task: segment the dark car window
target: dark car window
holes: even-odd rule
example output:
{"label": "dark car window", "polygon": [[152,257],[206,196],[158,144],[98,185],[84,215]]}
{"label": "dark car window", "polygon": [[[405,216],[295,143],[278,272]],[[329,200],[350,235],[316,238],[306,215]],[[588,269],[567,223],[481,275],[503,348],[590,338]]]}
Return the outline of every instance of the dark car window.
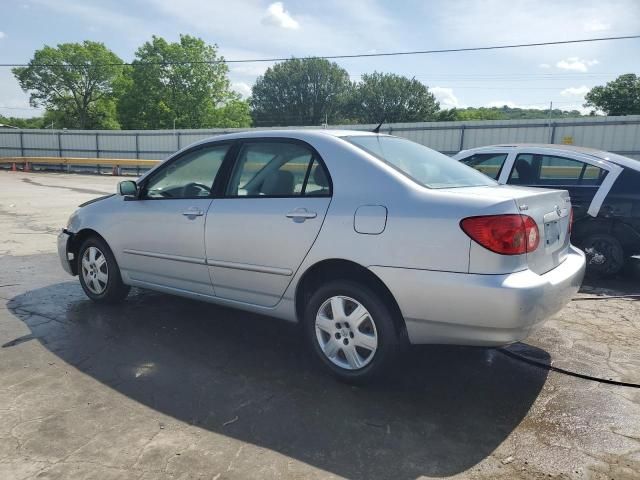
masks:
{"label": "dark car window", "polygon": [[216,176],[221,166],[225,156],[229,148],[228,144],[206,147],[187,153],[151,175],[145,186],[142,198],[151,199],[175,199],[207,197],[210,193]]}
{"label": "dark car window", "polygon": [[538,176],[534,162],[534,154],[519,154],[516,159],[508,180],[508,184],[525,185],[530,185],[536,183]]}
{"label": "dark car window", "polygon": [[507,153],[479,153],[459,160],[462,162],[489,176],[494,179],[498,178],[502,169],[502,167],[508,155]]}
{"label": "dark car window", "polygon": [[629,169],[624,169],[613,184],[610,194],[635,195],[637,199],[640,199],[640,172]]}
{"label": "dark car window", "polygon": [[[227,189],[227,195],[237,197],[282,197],[306,195],[329,195],[328,175],[311,150],[305,146],[297,143],[268,141],[270,142],[251,142],[244,145],[241,149]],[[316,182],[310,185],[309,181]]]}
{"label": "dark car window", "polygon": [[524,185],[557,186],[597,186],[601,184],[606,175],[607,171],[593,165],[573,159],[558,156],[530,154],[519,154],[514,164],[508,183]]}

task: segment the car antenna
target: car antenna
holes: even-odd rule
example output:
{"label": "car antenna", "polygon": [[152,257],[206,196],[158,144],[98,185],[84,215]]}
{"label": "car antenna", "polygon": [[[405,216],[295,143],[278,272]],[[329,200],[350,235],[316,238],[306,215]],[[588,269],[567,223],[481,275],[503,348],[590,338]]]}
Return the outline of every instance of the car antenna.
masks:
{"label": "car antenna", "polygon": [[371,131],[374,133],[379,134],[381,126],[382,126],[385,120],[384,119]]}

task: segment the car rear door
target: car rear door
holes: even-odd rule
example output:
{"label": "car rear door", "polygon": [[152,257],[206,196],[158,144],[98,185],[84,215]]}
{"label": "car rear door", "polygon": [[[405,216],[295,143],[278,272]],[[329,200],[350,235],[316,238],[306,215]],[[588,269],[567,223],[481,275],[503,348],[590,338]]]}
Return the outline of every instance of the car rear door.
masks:
{"label": "car rear door", "polygon": [[581,218],[588,214],[596,216],[599,205],[594,205],[594,200],[610,172],[614,167],[606,162],[585,156],[572,154],[563,154],[547,150],[529,149],[516,152],[515,160],[507,181],[508,184],[569,190],[575,218]]}
{"label": "car rear door", "polygon": [[318,153],[306,143],[294,140],[269,138],[244,140],[239,147],[234,166],[228,174],[225,195],[213,201],[208,211],[205,232],[206,257],[217,297],[262,306],[273,306],[277,304],[318,235],[331,200],[331,180]]}

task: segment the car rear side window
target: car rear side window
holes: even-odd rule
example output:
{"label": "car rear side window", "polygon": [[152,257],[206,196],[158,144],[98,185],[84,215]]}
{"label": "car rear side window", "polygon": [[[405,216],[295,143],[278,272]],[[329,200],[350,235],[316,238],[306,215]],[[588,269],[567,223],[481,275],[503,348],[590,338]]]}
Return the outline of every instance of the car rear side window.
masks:
{"label": "car rear side window", "polygon": [[428,188],[449,188],[496,185],[496,182],[485,175],[470,167],[443,154],[417,143],[399,137],[372,135],[355,135],[343,137],[347,141],[386,163],[390,165],[417,183]]}
{"label": "car rear side window", "polygon": [[577,160],[558,156],[523,153],[517,155],[508,183],[513,184],[551,186],[599,186],[606,176],[607,171],[591,164]]}
{"label": "car rear side window", "polygon": [[240,150],[227,189],[227,195],[233,197],[283,197],[307,195],[329,195],[329,181],[324,166],[320,163],[311,149],[300,143],[267,141],[269,142],[253,142],[245,143]]}
{"label": "car rear side window", "polygon": [[459,160],[463,163],[489,176],[494,179],[498,178],[502,169],[502,167],[508,155],[507,153],[479,153]]}

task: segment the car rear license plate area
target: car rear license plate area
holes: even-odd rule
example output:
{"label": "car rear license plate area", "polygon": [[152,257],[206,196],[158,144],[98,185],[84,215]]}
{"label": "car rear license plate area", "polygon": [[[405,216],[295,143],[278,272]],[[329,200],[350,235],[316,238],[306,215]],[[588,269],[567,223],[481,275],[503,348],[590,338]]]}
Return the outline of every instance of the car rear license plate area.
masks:
{"label": "car rear license plate area", "polygon": [[553,221],[551,222],[547,222],[544,224],[545,234],[545,245],[547,248],[552,247],[559,243],[560,239],[560,226],[558,221]]}

